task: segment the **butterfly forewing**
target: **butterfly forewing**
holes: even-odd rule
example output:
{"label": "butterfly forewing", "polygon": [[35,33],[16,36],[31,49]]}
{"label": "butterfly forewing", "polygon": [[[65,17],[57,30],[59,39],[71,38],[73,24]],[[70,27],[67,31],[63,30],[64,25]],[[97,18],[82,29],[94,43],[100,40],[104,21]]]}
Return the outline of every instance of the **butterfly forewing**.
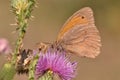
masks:
{"label": "butterfly forewing", "polygon": [[93,12],[91,8],[87,7],[85,8],[84,8],[80,10],[71,16],[63,26],[59,34],[57,39],[57,43],[60,43],[65,50],[71,52],[71,53],[75,53],[79,55],[80,56],[84,56],[93,58],[99,54],[100,52],[100,48],[101,44],[100,39],[99,32],[96,27],[94,23],[94,21]]}

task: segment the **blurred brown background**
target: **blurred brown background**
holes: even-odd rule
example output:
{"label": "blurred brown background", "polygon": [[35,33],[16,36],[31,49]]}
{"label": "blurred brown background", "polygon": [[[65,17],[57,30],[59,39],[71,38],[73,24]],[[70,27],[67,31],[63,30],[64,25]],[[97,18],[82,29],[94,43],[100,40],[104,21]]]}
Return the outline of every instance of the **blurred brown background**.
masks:
{"label": "blurred brown background", "polygon": [[[76,56],[73,57],[75,61],[78,61],[78,66],[77,75],[75,79],[73,80],[120,80],[120,0],[37,0],[37,5],[38,7],[34,9],[33,14],[35,18],[30,21],[29,22],[29,26],[24,42],[25,43],[24,47],[27,48],[33,48],[37,42],[43,41],[47,41],[50,42],[55,41],[56,38],[59,31],[61,27],[67,19],[69,17],[75,12],[83,7],[89,6],[90,7],[93,9],[96,23],[96,25],[98,28],[100,32],[102,39],[102,45],[101,54],[95,59],[80,58]],[[12,12],[10,12],[10,0],[0,0],[0,37],[2,37],[7,38],[10,42],[10,43],[14,48],[14,43],[16,39],[16,34],[12,32],[16,31],[14,26],[10,26],[10,24],[15,22],[14,16]],[[16,76],[14,80],[26,80],[26,76],[25,75],[23,76]],[[0,65],[4,64],[3,63],[2,57],[0,57]]]}

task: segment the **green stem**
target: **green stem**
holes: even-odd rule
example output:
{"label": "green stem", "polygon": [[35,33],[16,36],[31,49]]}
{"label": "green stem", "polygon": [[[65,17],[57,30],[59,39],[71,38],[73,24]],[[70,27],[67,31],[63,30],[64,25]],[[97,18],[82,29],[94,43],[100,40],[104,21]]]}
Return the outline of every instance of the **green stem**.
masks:
{"label": "green stem", "polygon": [[30,62],[29,71],[29,80],[34,80],[35,76],[34,72],[35,74],[35,70],[36,64],[39,58],[37,55],[35,58],[34,56],[34,59]]}
{"label": "green stem", "polygon": [[28,22],[28,20],[31,16],[32,8],[34,7],[35,1],[36,0],[11,0],[11,4],[13,12],[16,16],[16,18],[18,26],[16,30],[18,30],[18,37],[16,41],[15,48],[14,52],[13,53],[11,62],[6,63],[0,71],[0,80],[13,80],[13,78],[16,73],[16,69],[15,65],[17,60],[17,57],[20,53],[20,51],[23,46],[23,40],[25,35]]}
{"label": "green stem", "polygon": [[12,9],[13,7],[13,12],[15,13],[18,26],[16,30],[18,30],[18,37],[16,42],[16,46],[13,54],[12,60],[12,64],[15,64],[16,63],[17,55],[21,54],[20,53],[20,51],[23,46],[23,40],[26,32],[28,21],[28,20],[31,16],[31,13],[33,9],[34,3],[35,5],[35,0],[12,0],[11,3]]}
{"label": "green stem", "polygon": [[21,18],[19,22],[20,26],[19,24],[19,29],[18,38],[16,42],[16,45],[14,53],[13,60],[11,61],[16,61],[17,57],[16,59],[17,55],[21,52],[19,52],[23,45],[23,41],[26,31],[27,26],[27,22],[25,20],[23,15],[19,18]]}
{"label": "green stem", "polygon": [[53,73],[50,72],[52,71],[49,71],[46,73],[37,80],[53,80]]}

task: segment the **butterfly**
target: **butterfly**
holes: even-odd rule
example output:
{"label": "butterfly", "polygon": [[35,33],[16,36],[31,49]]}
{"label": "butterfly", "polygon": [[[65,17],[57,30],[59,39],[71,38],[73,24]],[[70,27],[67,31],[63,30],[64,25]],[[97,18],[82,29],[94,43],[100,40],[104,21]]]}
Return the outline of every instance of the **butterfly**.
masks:
{"label": "butterfly", "polygon": [[39,45],[39,49],[42,51],[44,51],[51,47],[54,50],[59,50],[59,51],[63,50],[68,53],[71,53],[76,54],[81,57],[85,57],[94,58],[100,53],[101,42],[101,38],[99,34],[99,32],[96,26],[95,27],[95,23],[92,9],[90,7],[86,7],[84,8],[83,8],[73,14],[65,23],[61,29],[55,42],[51,43],[40,43]]}

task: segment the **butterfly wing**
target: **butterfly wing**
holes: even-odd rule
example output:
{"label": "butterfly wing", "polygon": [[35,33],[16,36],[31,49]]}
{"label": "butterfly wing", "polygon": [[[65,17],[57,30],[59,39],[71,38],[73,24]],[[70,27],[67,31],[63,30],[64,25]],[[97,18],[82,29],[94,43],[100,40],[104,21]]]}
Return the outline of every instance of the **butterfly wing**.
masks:
{"label": "butterfly wing", "polygon": [[69,51],[69,52],[78,54],[79,56],[83,56],[87,57],[94,58],[100,53],[101,39],[100,40],[99,32],[96,27],[94,23],[94,21],[93,12],[91,8],[87,7],[86,7],[82,9],[77,12],[71,16],[63,26],[62,29],[61,29],[57,39],[57,43],[61,44],[63,48],[67,51]]}

